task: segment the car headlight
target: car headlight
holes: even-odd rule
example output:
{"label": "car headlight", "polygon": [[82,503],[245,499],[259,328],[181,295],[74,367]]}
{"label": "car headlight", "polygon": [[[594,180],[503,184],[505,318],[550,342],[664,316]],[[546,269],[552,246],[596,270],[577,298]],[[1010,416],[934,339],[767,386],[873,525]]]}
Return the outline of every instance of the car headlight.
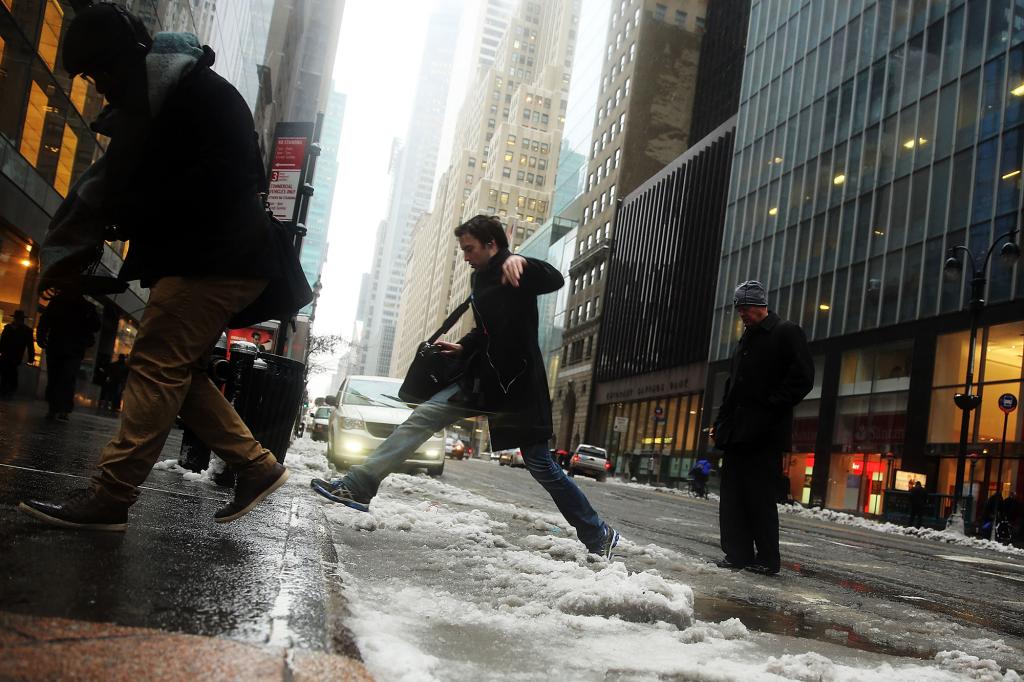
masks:
{"label": "car headlight", "polygon": [[438,458],[440,454],[439,450],[435,449],[429,449],[425,451],[425,456],[432,459],[434,458]]}
{"label": "car headlight", "polygon": [[343,426],[343,430],[365,430],[365,422],[360,418],[352,418],[348,417],[344,419]]}
{"label": "car headlight", "polygon": [[343,440],[343,449],[348,452],[357,453],[362,452],[364,448],[362,444],[355,440],[349,439]]}

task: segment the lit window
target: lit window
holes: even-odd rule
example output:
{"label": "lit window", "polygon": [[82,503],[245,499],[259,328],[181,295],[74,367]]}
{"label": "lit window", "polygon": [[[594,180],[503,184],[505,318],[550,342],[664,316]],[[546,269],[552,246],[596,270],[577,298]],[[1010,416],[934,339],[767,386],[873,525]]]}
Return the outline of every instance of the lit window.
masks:
{"label": "lit window", "polygon": [[[63,11],[57,0],[48,0],[45,8],[43,24],[40,31],[38,47],[39,55],[48,66],[51,71],[55,69],[57,50],[63,22]],[[5,4],[9,6],[9,2],[5,0]]]}

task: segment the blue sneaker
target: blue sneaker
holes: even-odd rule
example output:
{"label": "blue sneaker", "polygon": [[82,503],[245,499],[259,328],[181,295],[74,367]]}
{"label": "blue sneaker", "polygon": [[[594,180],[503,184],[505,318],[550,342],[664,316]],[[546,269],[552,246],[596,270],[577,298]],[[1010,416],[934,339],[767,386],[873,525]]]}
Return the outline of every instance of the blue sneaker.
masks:
{"label": "blue sneaker", "polygon": [[605,536],[598,550],[591,550],[591,553],[598,555],[608,560],[613,559],[613,551],[619,542],[620,538],[620,534],[611,527],[606,524],[605,528],[606,530]]}
{"label": "blue sneaker", "polygon": [[315,478],[310,481],[310,487],[316,492],[327,499],[337,503],[340,503],[353,509],[363,512],[369,512],[370,499],[358,498],[349,491],[344,485],[342,479],[334,479],[330,481]]}

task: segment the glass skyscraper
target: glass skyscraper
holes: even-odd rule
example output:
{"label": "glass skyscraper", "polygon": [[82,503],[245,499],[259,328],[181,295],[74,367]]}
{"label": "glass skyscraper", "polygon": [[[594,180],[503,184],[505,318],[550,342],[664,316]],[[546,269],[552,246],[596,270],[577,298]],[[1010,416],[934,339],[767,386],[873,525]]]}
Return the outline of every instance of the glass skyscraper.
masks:
{"label": "glass skyscraper", "polygon": [[[1017,226],[1021,202],[1024,102],[1024,0],[771,0],[755,0],[752,5],[710,353],[715,405],[720,400],[726,362],[743,329],[731,307],[733,287],[742,280],[759,279],[767,285],[770,308],[804,327],[819,369],[814,393],[798,409],[793,431],[796,450],[786,463],[795,499],[873,514],[882,513],[884,492],[918,476],[936,493],[951,494],[960,416],[951,399],[966,370],[968,281],[944,282],[942,271],[947,249],[961,244],[983,255],[995,237]],[[989,461],[1003,423],[995,398],[1005,391],[1020,396],[1024,284],[1021,267],[996,262],[990,267],[976,375],[981,381],[982,408],[972,415],[969,441],[981,459],[971,492],[982,497],[995,490],[1020,489],[1021,418],[1010,419],[1006,463]]]}

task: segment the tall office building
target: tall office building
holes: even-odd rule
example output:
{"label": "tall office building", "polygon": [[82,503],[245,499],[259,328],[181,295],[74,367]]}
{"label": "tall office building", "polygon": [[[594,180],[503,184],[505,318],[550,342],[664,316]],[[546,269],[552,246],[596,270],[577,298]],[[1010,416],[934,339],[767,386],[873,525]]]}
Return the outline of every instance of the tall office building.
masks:
{"label": "tall office building", "polygon": [[390,370],[400,303],[413,227],[429,208],[437,166],[439,141],[444,123],[448,92],[462,6],[454,0],[444,0],[432,15],[428,26],[411,118],[407,133],[391,164],[392,187],[388,215],[378,234],[373,268],[370,273],[366,315],[362,320],[365,326],[366,342],[363,373],[386,376]]}
{"label": "tall office building", "polygon": [[[315,122],[326,108],[344,8],[344,0],[274,0],[262,63],[257,71],[259,83],[255,120],[266,161],[271,151],[275,126],[279,122]],[[266,0],[259,0],[251,4],[266,6]]]}
{"label": "tall office building", "polygon": [[[931,2],[792,3],[781,13],[774,3],[753,0],[710,353],[710,405],[720,402],[728,357],[741,331],[730,303],[734,285],[749,278],[766,283],[770,308],[803,325],[817,367],[815,389],[798,407],[787,469],[795,499],[870,514],[881,513],[887,490],[921,479],[931,492],[953,493],[961,417],[952,395],[962,389],[967,367],[969,276],[945,282],[942,275],[948,248],[965,246],[981,257],[998,236],[1019,225],[1024,144],[1024,7],[1002,0]],[[996,400],[1003,392],[1021,396],[1021,339],[1024,332],[1024,270],[994,260],[989,269],[974,369],[982,406],[969,414],[968,443],[978,460],[967,495],[1021,490],[1022,423],[1019,411],[1008,420],[1006,458],[995,457],[1005,420]]]}
{"label": "tall office building", "polygon": [[[439,224],[451,241],[451,228],[476,214],[496,214],[506,226],[510,247],[514,250],[551,216],[557,161],[566,114],[579,15],[579,0],[560,0],[552,2],[522,2],[510,20],[508,30],[499,46],[495,64],[480,73],[463,106],[456,130],[447,192]],[[454,267],[447,309],[453,309],[469,295],[469,267]],[[472,326],[471,316],[465,316],[452,334],[464,333]]]}
{"label": "tall office building", "polygon": [[[311,286],[318,282],[327,257],[328,244],[327,239],[339,165],[339,149],[346,102],[345,95],[333,90],[328,97],[320,136],[321,152],[317,160],[313,183],[316,192],[310,200],[306,221],[307,234],[303,240],[300,257],[303,270]],[[312,317],[315,304],[314,300],[299,312],[304,315]]]}
{"label": "tall office building", "polygon": [[679,156],[687,148],[705,14],[705,0],[653,2],[646,0],[612,1],[607,24],[603,66],[582,201],[583,211],[577,236],[576,255],[569,272],[570,292],[553,416],[557,446],[569,448],[585,438],[591,399],[594,350],[598,341],[609,246],[612,239],[616,199],[627,194]]}
{"label": "tall office building", "polygon": [[480,12],[476,35],[477,44],[474,53],[477,58],[477,70],[485,69],[494,64],[497,56],[500,43],[508,27],[509,19],[515,10],[519,0],[483,0]]}

